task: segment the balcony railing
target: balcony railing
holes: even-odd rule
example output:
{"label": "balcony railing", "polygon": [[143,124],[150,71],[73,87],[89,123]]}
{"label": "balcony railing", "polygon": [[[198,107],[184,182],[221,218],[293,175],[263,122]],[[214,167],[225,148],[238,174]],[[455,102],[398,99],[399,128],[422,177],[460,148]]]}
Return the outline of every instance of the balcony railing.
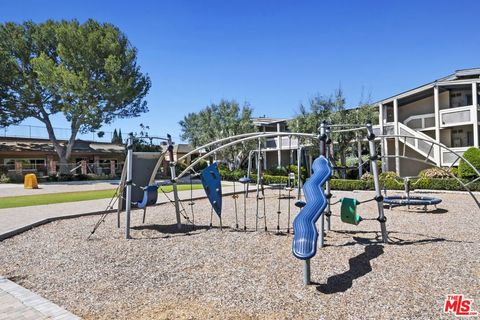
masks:
{"label": "balcony railing", "polygon": [[270,138],[266,139],[266,148],[268,149],[279,150],[277,149],[285,150],[289,150],[289,146],[292,149],[297,149],[299,145],[298,139],[294,137],[291,137],[291,142],[289,137],[288,136],[280,137]]}
{"label": "balcony railing", "polygon": [[[451,166],[454,162],[454,165],[458,166],[460,160],[457,155],[447,150],[442,150],[442,156],[441,154],[442,162],[442,166]],[[450,149],[458,154],[463,156],[464,152],[470,148],[471,147],[459,147],[455,148],[450,148]]]}
{"label": "balcony railing", "polygon": [[432,129],[435,127],[435,114],[433,113],[427,113],[429,114],[424,114],[411,116],[404,120],[403,123],[410,128],[415,130]]}
{"label": "balcony railing", "polygon": [[477,111],[472,104],[471,106],[467,106],[440,110],[440,127],[446,127],[471,124],[474,117],[474,112],[478,112]]}

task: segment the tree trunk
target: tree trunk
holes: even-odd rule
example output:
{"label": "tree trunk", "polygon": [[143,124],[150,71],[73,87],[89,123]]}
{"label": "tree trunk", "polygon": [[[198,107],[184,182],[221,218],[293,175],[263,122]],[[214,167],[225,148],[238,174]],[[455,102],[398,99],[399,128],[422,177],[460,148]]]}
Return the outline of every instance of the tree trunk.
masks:
{"label": "tree trunk", "polygon": [[56,176],[65,175],[71,175],[70,169],[68,165],[77,133],[78,133],[78,126],[76,122],[76,119],[72,119],[72,124],[71,126],[72,130],[71,135],[66,145],[60,144],[57,139],[52,125],[48,115],[43,109],[41,115],[38,119],[42,121],[46,126],[50,141],[53,145],[59,159],[59,169]]}

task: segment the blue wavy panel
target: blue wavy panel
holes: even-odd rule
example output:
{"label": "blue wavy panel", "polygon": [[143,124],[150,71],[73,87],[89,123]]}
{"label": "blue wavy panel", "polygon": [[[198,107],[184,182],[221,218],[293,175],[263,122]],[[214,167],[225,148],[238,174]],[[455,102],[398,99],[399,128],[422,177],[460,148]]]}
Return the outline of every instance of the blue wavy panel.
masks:
{"label": "blue wavy panel", "polygon": [[220,217],[222,209],[222,199],[221,178],[218,167],[217,163],[214,163],[202,170],[200,175],[203,187],[210,202],[217,215]]}
{"label": "blue wavy panel", "polygon": [[321,156],[314,161],[312,166],[313,174],[306,182],[303,187],[306,203],[294,220],[293,222],[294,236],[292,246],[292,252],[295,257],[299,259],[306,260],[312,258],[316,253],[318,234],[316,226],[316,222],[319,218],[325,209],[327,204],[327,200],[324,193],[323,186],[327,180],[332,176],[332,170],[329,161],[323,156]]}

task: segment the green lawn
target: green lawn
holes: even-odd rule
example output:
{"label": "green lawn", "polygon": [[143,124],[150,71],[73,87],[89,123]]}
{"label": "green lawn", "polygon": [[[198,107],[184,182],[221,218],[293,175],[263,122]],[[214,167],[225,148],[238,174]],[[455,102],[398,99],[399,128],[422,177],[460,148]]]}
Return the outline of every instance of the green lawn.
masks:
{"label": "green lawn", "polygon": [[[78,192],[68,192],[51,194],[31,195],[22,196],[2,197],[0,199],[0,209],[10,208],[31,206],[53,204],[60,203],[82,201],[110,198],[114,195],[115,189],[110,189],[108,190],[82,191]],[[178,191],[190,190],[190,185],[178,185]],[[168,192],[172,192],[172,186],[162,186],[163,191]],[[202,184],[194,184],[192,189],[202,189]]]}

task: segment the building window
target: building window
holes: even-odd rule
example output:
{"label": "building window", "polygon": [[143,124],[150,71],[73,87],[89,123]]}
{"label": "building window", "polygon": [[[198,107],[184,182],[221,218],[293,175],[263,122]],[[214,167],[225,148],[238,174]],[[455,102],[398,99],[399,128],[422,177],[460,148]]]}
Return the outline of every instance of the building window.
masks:
{"label": "building window", "polygon": [[46,159],[37,158],[33,159],[12,158],[8,159],[4,159],[4,166],[10,171],[15,171],[15,168],[17,163],[21,163],[22,165],[22,170],[37,170],[45,168],[46,163]]}

